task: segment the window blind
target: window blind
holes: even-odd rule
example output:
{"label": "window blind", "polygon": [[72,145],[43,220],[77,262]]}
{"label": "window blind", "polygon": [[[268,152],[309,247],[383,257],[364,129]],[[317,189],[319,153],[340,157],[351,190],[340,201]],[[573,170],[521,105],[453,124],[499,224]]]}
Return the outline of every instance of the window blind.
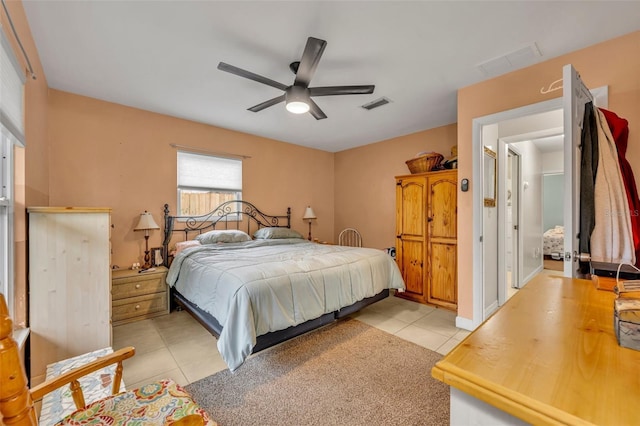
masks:
{"label": "window blind", "polygon": [[0,130],[14,142],[24,146],[25,142],[24,133],[24,89],[25,77],[18,62],[4,33],[0,27],[0,121]]}
{"label": "window blind", "polygon": [[242,161],[240,160],[199,154],[178,151],[178,186],[182,188],[207,189],[213,189],[229,191],[242,191]]}

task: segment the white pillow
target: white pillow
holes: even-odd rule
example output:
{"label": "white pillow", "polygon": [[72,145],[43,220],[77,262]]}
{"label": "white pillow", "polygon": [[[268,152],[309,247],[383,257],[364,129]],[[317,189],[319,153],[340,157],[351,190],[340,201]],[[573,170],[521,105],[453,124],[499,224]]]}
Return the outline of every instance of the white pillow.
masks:
{"label": "white pillow", "polygon": [[174,256],[176,256],[183,250],[190,247],[200,246],[202,244],[198,241],[194,240],[187,240],[189,241],[184,241],[176,243],[175,245],[175,249]]}
{"label": "white pillow", "polygon": [[287,239],[291,238],[304,239],[304,237],[298,232],[292,229],[284,227],[265,227],[258,230],[254,233],[254,238],[259,239]]}
{"label": "white pillow", "polygon": [[250,241],[251,237],[245,232],[238,230],[213,230],[196,236],[195,240],[203,244],[228,243]]}

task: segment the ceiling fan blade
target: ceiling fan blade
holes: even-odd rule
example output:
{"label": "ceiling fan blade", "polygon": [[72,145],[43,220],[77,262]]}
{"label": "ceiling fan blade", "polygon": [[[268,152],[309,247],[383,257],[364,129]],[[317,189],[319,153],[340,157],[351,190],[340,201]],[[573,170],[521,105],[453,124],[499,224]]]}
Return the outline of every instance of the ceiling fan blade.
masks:
{"label": "ceiling fan blade", "polygon": [[248,108],[248,110],[254,112],[258,112],[269,107],[279,103],[285,101],[285,96],[283,93],[283,95],[276,97],[256,105],[250,108]]}
{"label": "ceiling fan blade", "polygon": [[243,69],[227,64],[223,62],[220,62],[217,67],[220,70],[261,83],[277,88],[281,90],[286,90],[288,86],[278,82]]}
{"label": "ceiling fan blade", "polygon": [[370,94],[374,92],[375,86],[373,85],[355,85],[353,86],[335,86],[319,87],[309,88],[309,92],[310,96],[320,96],[339,95],[362,94]]}
{"label": "ceiling fan blade", "polygon": [[323,40],[311,37],[309,37],[306,44],[296,75],[294,83],[296,85],[308,86],[314,74],[327,43]]}
{"label": "ceiling fan blade", "polygon": [[325,114],[313,100],[309,99],[309,103],[310,107],[309,113],[315,118],[319,120],[327,118],[326,114]]}

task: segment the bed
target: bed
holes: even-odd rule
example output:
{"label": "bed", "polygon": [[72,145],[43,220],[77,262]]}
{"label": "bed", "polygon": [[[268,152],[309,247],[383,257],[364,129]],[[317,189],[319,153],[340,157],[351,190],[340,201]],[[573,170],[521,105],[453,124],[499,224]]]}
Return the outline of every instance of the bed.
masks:
{"label": "bed", "polygon": [[543,254],[552,258],[561,258],[564,251],[564,226],[556,226],[544,232],[543,237]]}
{"label": "bed", "polygon": [[238,369],[249,355],[339,319],[388,296],[391,288],[404,291],[405,286],[395,261],[382,250],[318,244],[306,240],[297,231],[290,229],[290,208],[285,215],[275,216],[265,214],[247,201],[235,201],[222,204],[208,215],[190,218],[171,216],[165,204],[165,223],[164,254],[169,255],[169,246],[175,234],[182,234],[180,248],[173,259],[164,257],[170,269],[167,278],[175,302],[189,312],[210,332],[219,339],[216,346],[231,371]]}

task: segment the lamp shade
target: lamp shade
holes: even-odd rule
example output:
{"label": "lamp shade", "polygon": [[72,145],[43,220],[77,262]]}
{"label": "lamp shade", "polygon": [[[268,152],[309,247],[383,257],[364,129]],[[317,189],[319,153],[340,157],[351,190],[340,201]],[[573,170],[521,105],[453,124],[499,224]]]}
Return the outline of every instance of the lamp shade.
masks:
{"label": "lamp shade", "polygon": [[146,211],[140,215],[139,221],[137,225],[134,229],[134,231],[148,230],[157,229],[161,229],[154,220],[152,215]]}
{"label": "lamp shade", "polygon": [[310,206],[308,206],[305,211],[303,218],[303,219],[308,220],[315,219],[317,218],[313,210]]}

